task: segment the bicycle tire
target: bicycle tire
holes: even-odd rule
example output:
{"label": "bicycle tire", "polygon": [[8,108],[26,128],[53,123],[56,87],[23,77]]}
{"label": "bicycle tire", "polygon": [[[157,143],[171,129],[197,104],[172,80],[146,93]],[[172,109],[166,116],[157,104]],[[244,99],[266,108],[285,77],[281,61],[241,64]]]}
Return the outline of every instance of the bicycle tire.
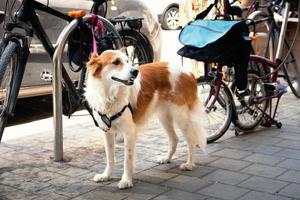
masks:
{"label": "bicycle tire", "polygon": [[[220,96],[217,100],[215,104],[214,103],[215,108],[208,112],[206,118],[202,120],[206,121],[202,124],[205,124],[205,129],[207,133],[207,143],[211,143],[217,140],[223,136],[225,134],[229,127],[231,123],[231,121],[233,109],[232,102],[231,104],[232,99],[230,90],[224,82],[222,82],[220,92]],[[205,102],[207,101],[208,93],[215,87],[212,81],[207,80],[203,80],[200,78],[197,79],[198,87],[198,96],[199,98],[201,103],[205,106]]]}
{"label": "bicycle tire", "polygon": [[[286,80],[290,88],[294,95],[298,98],[300,98],[300,69],[298,63],[297,65],[297,61],[292,52],[290,52],[286,61],[283,65],[282,67],[284,75],[284,77]],[[289,46],[287,43],[285,44],[288,46]]]}
{"label": "bicycle tire", "polygon": [[[260,124],[263,119],[263,113],[255,106],[258,106],[265,112],[268,106],[269,105],[268,100],[262,101],[262,103],[260,104],[256,104],[254,100],[255,98],[259,97],[263,97],[267,96],[266,91],[264,87],[264,82],[263,80],[259,78],[262,74],[259,72],[253,70],[249,70],[248,73],[248,88],[250,95],[245,96],[244,99],[243,99],[246,105],[244,106],[236,95],[235,94],[233,98],[234,100],[234,108],[235,116],[232,121],[238,130],[244,132],[253,130]],[[232,85],[232,91],[235,91],[236,86],[235,81],[234,81]],[[252,69],[254,68],[253,66]]]}
{"label": "bicycle tire", "polygon": [[[18,63],[19,55],[18,48],[18,44],[12,41],[9,41],[2,54],[0,60],[0,87],[1,85],[0,92],[0,141],[1,143],[2,136],[8,119],[10,115],[13,111],[16,103],[19,89],[20,85],[16,84],[14,80],[18,80],[16,76],[16,72]],[[16,57],[13,56],[16,55]],[[9,63],[12,62],[11,64]]]}
{"label": "bicycle tire", "polygon": [[122,29],[124,30],[119,30],[119,33],[123,41],[125,47],[129,48],[131,45],[132,49],[130,50],[126,50],[128,51],[129,63],[133,65],[139,65],[152,62],[154,58],[151,58],[151,54],[153,54],[153,50],[151,45],[149,45],[150,43],[142,36],[140,32],[130,29]]}

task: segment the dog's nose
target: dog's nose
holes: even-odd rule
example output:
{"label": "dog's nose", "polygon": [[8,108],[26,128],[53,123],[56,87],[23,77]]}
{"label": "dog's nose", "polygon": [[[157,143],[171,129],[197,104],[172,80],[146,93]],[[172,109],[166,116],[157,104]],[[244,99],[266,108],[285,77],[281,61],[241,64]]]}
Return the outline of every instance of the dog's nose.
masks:
{"label": "dog's nose", "polygon": [[139,72],[137,69],[134,69],[130,71],[130,74],[135,78],[136,78]]}

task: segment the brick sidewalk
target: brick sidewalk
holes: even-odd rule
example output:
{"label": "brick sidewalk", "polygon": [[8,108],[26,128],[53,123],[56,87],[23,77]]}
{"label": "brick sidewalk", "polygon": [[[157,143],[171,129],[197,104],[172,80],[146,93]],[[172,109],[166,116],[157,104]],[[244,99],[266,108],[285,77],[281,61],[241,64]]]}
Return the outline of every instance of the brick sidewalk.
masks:
{"label": "brick sidewalk", "polygon": [[[122,144],[118,144],[116,151],[117,162],[113,180],[105,183],[95,183],[91,180],[95,174],[103,171],[105,166],[105,157],[102,139],[98,129],[94,127],[90,119],[85,112],[76,113],[75,117],[64,120],[64,141],[65,155],[73,159],[69,162],[61,163],[53,162],[50,158],[53,154],[52,118],[31,123],[8,128],[4,134],[4,141],[0,146],[0,199],[48,199],[62,200],[67,199],[85,200],[90,199],[104,200],[131,199],[179,200],[216,199],[263,200],[274,199],[279,200],[300,199],[300,101],[290,94],[286,94],[280,106],[279,117],[283,124],[281,129],[272,128],[241,135],[237,137],[230,130],[221,141],[208,145],[207,154],[201,153],[200,149],[197,149],[197,167],[191,172],[182,172],[177,168],[185,159],[185,144],[181,138],[175,158],[171,164],[159,165],[156,162],[157,157],[167,152],[167,140],[159,124],[154,119],[150,124],[146,132],[140,136],[137,146],[136,172],[134,176],[135,182],[134,188],[126,190],[118,190],[117,185],[122,172],[123,156]],[[23,137],[14,137],[19,133],[27,135]]]}

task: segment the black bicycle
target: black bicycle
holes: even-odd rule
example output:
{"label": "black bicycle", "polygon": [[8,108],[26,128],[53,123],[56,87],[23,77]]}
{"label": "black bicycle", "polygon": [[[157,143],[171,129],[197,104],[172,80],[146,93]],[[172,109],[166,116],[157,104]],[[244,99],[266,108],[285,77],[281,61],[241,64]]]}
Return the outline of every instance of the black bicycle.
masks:
{"label": "black bicycle", "polygon": [[[39,20],[36,10],[42,11],[67,21],[70,22],[75,18],[51,8],[34,0],[23,0],[17,11],[10,21],[4,24],[4,28],[5,32],[3,37],[0,42],[0,127],[0,142],[2,137],[8,118],[13,116],[14,110],[16,103],[27,61],[31,39],[35,34],[40,41],[51,59],[52,59],[55,50],[43,28]],[[107,0],[93,0],[94,3],[91,9],[91,13],[97,16],[97,20],[103,22],[100,30],[101,34],[96,34],[96,29],[100,29],[93,24],[94,16],[89,20],[79,23],[77,28],[70,34],[68,46],[68,52],[69,64],[72,70],[80,73],[79,80],[74,82],[70,78],[65,67],[62,66],[63,89],[62,93],[63,97],[63,114],[69,116],[82,106],[92,113],[82,94],[85,83],[86,73],[85,62],[88,60],[92,47],[93,34],[96,39],[98,53],[107,49],[117,49],[122,47],[123,43],[122,36],[124,38],[129,34],[123,34],[121,37],[118,31],[110,21],[96,14],[102,13],[106,14]],[[133,57],[138,57],[138,63],[152,62],[152,58],[145,54],[140,57],[138,45],[134,49]],[[124,23],[139,23],[142,19],[131,19]],[[138,27],[129,28],[123,30],[130,30],[135,33],[140,33]],[[8,0],[6,3],[5,13],[7,9]],[[81,16],[76,16],[80,21]],[[12,12],[8,14],[12,17]]]}

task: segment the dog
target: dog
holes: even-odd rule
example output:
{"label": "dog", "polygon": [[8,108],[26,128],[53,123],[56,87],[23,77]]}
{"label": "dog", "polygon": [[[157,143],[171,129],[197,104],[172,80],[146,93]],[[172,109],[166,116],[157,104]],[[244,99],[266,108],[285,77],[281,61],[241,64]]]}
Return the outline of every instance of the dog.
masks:
{"label": "dog", "polygon": [[115,162],[114,148],[115,146],[115,133],[122,133],[124,140],[124,169],[123,174],[118,186],[121,189],[129,188],[133,186],[132,178],[133,174],[136,148],[135,148],[138,132],[141,132],[147,120],[153,113],[157,114],[158,118],[166,132],[169,140],[169,149],[167,155],[157,161],[162,164],[170,162],[175,151],[178,141],[178,137],[175,132],[174,124],[177,124],[179,128],[184,134],[187,144],[187,148],[188,154],[186,163],[181,164],[180,170],[192,170],[195,159],[195,148],[197,144],[204,151],[206,144],[206,137],[205,132],[200,123],[203,118],[203,113],[197,95],[197,85],[196,80],[191,72],[184,72],[182,69],[169,66],[167,62],[160,62],[141,65],[137,68],[128,64],[126,55],[121,50],[105,50],[100,56],[93,54],[87,64],[88,75],[86,85],[85,97],[93,111],[93,115],[104,134],[104,138],[107,164],[104,173],[94,175],[94,181],[101,182],[110,180]]}

